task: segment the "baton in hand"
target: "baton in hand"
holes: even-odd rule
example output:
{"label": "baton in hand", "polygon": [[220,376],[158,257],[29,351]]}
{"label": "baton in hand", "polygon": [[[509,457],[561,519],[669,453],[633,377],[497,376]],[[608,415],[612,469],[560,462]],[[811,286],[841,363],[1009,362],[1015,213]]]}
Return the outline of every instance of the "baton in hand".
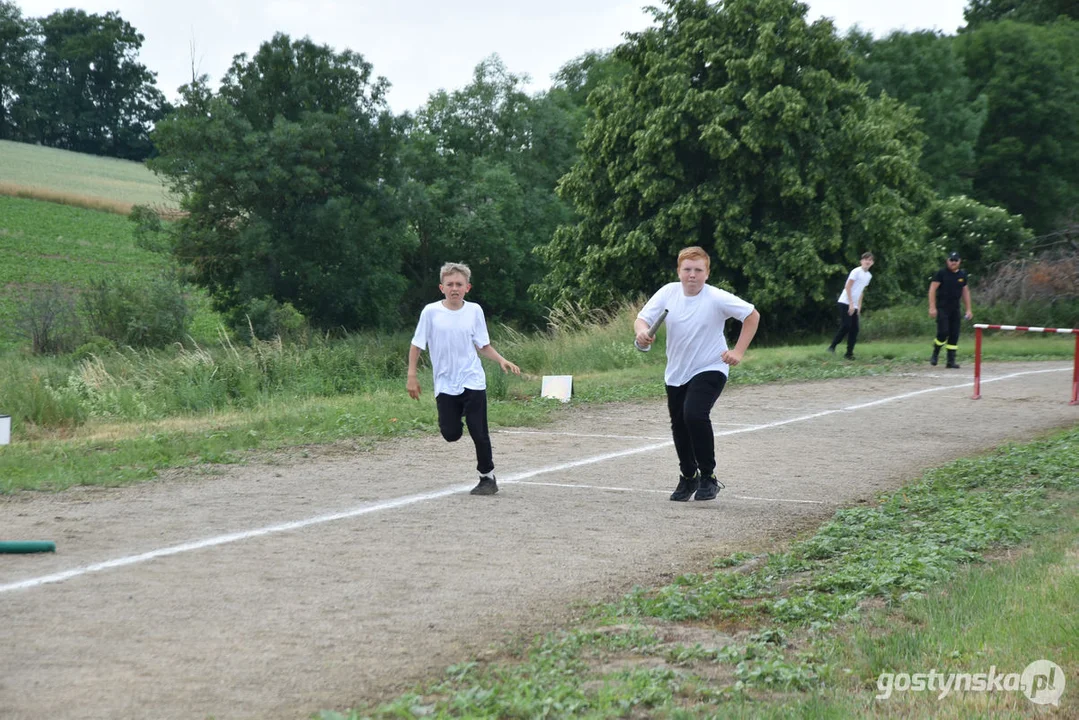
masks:
{"label": "baton in hand", "polygon": [[[669,311],[664,309],[658,319],[649,326],[647,333],[649,337],[654,338],[659,328],[665,319]],[[634,343],[635,348],[642,352],[647,352],[651,350],[651,345],[641,347],[635,338]]]}

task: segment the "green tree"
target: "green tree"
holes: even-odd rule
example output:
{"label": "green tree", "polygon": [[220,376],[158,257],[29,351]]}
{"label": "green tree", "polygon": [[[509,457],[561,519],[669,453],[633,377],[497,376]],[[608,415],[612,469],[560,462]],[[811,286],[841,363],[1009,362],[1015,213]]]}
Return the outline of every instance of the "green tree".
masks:
{"label": "green tree", "polygon": [[1033,233],[1024,225],[1022,217],[1010,214],[1002,208],[986,206],[966,196],[955,196],[937,200],[926,214],[929,237],[934,246],[934,256],[941,259],[950,251],[959,251],[963,259],[963,267],[976,277],[985,276],[990,268],[999,262],[1027,254],[1032,247]]}
{"label": "green tree", "polygon": [[612,51],[603,52],[590,51],[568,62],[555,74],[552,92],[564,96],[568,105],[579,109],[582,119],[588,116],[587,101],[590,94],[599,87],[617,85],[630,73],[628,64],[618,59]]}
{"label": "green tree", "polygon": [[412,294],[413,312],[423,303],[436,297],[437,268],[448,260],[467,262],[476,272],[477,282],[471,298],[487,306],[492,315],[531,324],[540,322],[543,308],[528,294],[529,287],[543,275],[543,267],[532,249],[549,239],[555,227],[571,218],[569,206],[554,194],[557,180],[573,163],[579,127],[573,109],[547,92],[530,97],[521,89],[526,79],[509,72],[496,55],[477,65],[472,82],[461,90],[436,92],[414,117],[409,117],[403,157],[410,229],[417,239],[416,249],[406,265],[416,292]]}
{"label": "green tree", "polygon": [[965,63],[973,95],[985,94],[989,99],[988,117],[977,144],[977,163],[973,197],[986,204],[1003,206],[1012,214],[1021,214],[1037,235],[1058,231],[1079,208],[1079,22],[1064,20],[1043,26],[1011,22],[990,23],[957,38],[957,48]]}
{"label": "green tree", "polygon": [[1040,24],[1050,23],[1063,16],[1079,21],[1079,4],[1072,0],[971,0],[963,14],[970,30],[989,23],[1007,20]]}
{"label": "green tree", "polygon": [[99,15],[68,8],[40,20],[41,43],[33,90],[23,99],[23,111],[33,118],[28,138],[49,146],[94,154],[140,160],[149,156],[153,149],[148,137],[154,123],[168,109],[164,97],[155,86],[155,75],[136,60],[144,38],[115,12]]}
{"label": "green tree", "polygon": [[922,122],[920,128],[926,136],[920,165],[932,179],[935,190],[943,196],[971,193],[976,163],[975,148],[980,131],[987,117],[988,101],[985,95],[971,96],[971,83],[959,58],[954,51],[952,38],[931,31],[895,32],[881,40],[856,31],[847,36],[859,59],[858,76],[870,84],[870,96],[877,97],[884,92],[914,108]]}
{"label": "green tree", "polygon": [[290,304],[317,328],[397,327],[406,284],[401,272],[403,257],[411,249],[398,202],[398,129],[385,104],[386,79],[372,77],[372,66],[354,51],[334,52],[331,48],[277,34],[251,57],[237,55],[217,94],[208,89],[205,77],[180,89],[183,101],[175,113],[158,125],[153,136],[161,155],[149,163],[181,197],[181,206],[189,215],[175,224],[174,253],[194,283],[207,287],[219,310],[230,312],[262,297]]}
{"label": "green tree", "polygon": [[716,6],[702,0],[667,0],[665,9],[654,10],[657,26],[631,35],[614,53],[631,68],[622,83],[594,90],[588,99],[596,114],[586,127],[579,161],[561,182],[561,194],[574,202],[581,221],[562,227],[541,251],[553,268],[538,291],[545,299],[603,305],[620,296],[653,291],[663,279],[672,278],[677,251],[687,245],[702,245],[714,258],[712,281],[739,293],[760,307],[773,331],[824,316],[845,273],[863,251],[872,250],[880,260],[879,298],[907,293],[926,267],[924,228],[920,215],[932,195],[918,166],[921,139],[913,112],[892,98],[870,99],[854,74],[854,59],[828,20],[807,24],[805,5],[787,0],[730,0]]}
{"label": "green tree", "polygon": [[20,7],[6,0],[0,0],[0,139],[20,139],[20,121],[17,115],[16,105],[30,90],[34,72],[35,53],[37,46],[36,30],[33,21],[23,17]]}

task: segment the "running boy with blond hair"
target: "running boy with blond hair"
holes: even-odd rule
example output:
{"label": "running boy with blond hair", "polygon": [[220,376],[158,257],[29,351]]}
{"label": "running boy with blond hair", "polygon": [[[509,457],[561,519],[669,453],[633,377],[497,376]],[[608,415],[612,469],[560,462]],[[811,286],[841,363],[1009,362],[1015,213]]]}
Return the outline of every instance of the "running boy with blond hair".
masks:
{"label": "running boy with blond hair", "polygon": [[470,289],[471,272],[468,266],[460,263],[445,263],[440,270],[440,290],[444,296],[443,300],[431,303],[423,308],[409,350],[406,388],[411,398],[418,400],[421,392],[417,371],[419,357],[424,349],[428,350],[433,370],[434,389],[440,432],[446,441],[455,442],[463,435],[462,416],[475,446],[479,483],[470,492],[474,495],[492,495],[498,492],[487,418],[486,378],[480,359],[481,355],[499,364],[502,371],[520,375],[520,368],[499,354],[491,345],[483,310],[479,305],[465,300],[465,296]]}

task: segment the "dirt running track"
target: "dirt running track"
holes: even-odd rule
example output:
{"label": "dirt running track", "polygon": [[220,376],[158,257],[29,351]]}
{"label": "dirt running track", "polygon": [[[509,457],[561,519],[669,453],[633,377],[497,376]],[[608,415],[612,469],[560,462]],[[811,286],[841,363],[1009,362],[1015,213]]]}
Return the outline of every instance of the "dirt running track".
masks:
{"label": "dirt running track", "polygon": [[343,709],[396,692],[500,640],[553,627],[574,614],[575,602],[614,598],[636,583],[656,584],[678,572],[697,569],[718,553],[761,547],[825,519],[839,506],[862,502],[950,459],[1079,422],[1079,408],[1067,405],[1071,368],[1062,362],[991,366],[979,401],[970,400],[970,372],[939,371],[812,383],[729,388],[713,412],[724,489],[716,502],[680,504],[666,500],[676,472],[662,403],[576,408],[542,431],[502,431],[493,436],[502,492],[491,498],[471,497],[471,443],[428,438],[384,442],[367,452],[328,451],[300,460],[223,468],[221,474],[193,473],[125,489],[78,489],[54,495],[26,493],[0,498],[0,539],[55,539],[56,554],[0,555],[0,719],[306,718],[320,709]]}

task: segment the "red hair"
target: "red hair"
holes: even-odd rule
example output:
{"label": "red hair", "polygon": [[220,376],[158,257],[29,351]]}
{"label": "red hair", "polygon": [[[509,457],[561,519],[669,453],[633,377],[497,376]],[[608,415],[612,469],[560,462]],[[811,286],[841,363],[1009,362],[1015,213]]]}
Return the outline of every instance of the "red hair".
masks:
{"label": "red hair", "polygon": [[679,269],[683,261],[688,259],[697,260],[703,260],[705,264],[705,268],[706,272],[710,272],[710,258],[706,252],[700,246],[691,246],[680,251],[677,262],[677,266]]}

